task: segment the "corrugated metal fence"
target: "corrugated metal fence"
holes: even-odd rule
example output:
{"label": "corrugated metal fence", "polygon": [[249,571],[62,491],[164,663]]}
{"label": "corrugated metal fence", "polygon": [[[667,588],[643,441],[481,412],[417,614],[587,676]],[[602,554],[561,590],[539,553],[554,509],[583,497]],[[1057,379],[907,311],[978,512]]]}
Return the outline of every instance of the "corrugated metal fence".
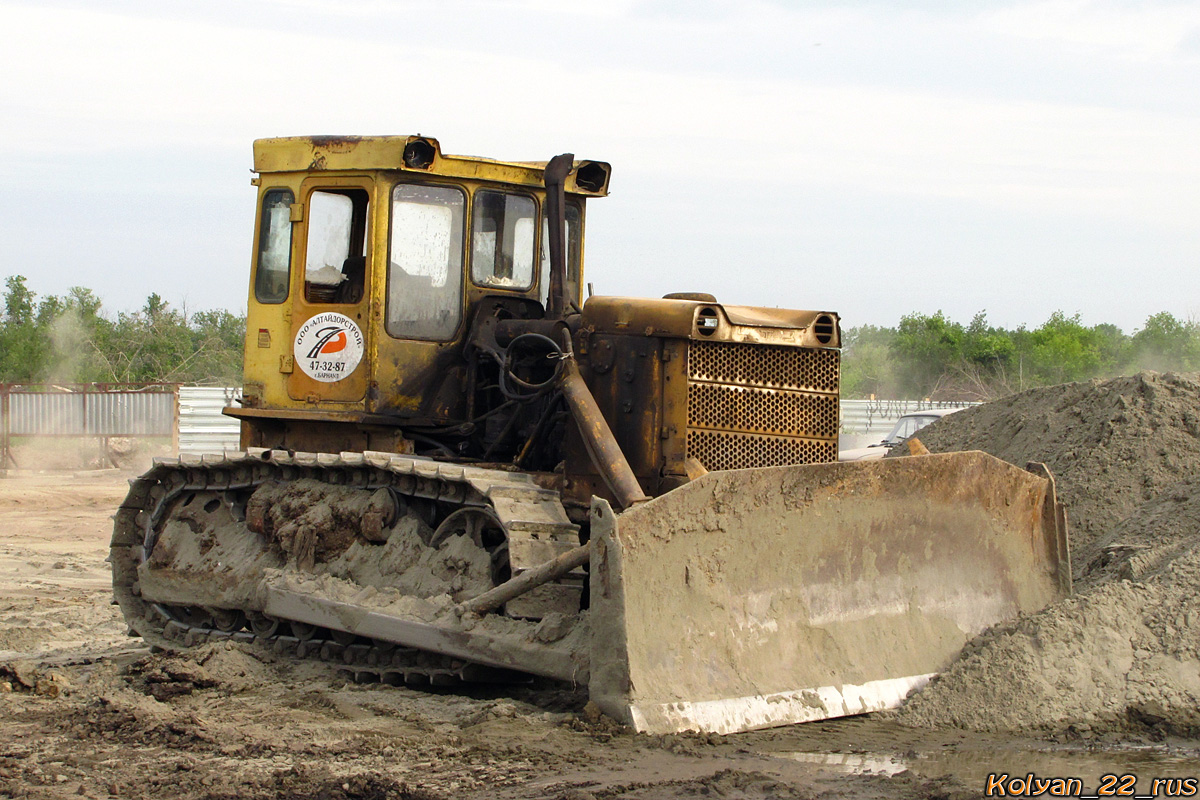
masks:
{"label": "corrugated metal fence", "polygon": [[174,431],[175,386],[156,386],[134,391],[93,389],[78,390],[68,387],[54,390],[32,391],[22,387],[15,390],[0,386],[0,401],[6,404],[6,430],[11,435],[116,436],[150,435],[155,436],[172,436]]}
{"label": "corrugated metal fence", "polygon": [[133,386],[124,384],[42,385],[0,384],[0,467],[7,467],[12,461],[11,451],[14,437],[88,437],[98,439],[145,436],[169,437],[174,444],[176,432],[177,386],[161,384]]}
{"label": "corrugated metal fence", "polygon": [[123,437],[154,437],[169,440],[171,449],[192,453],[219,452],[238,449],[240,429],[239,421],[220,413],[241,390],[233,387],[192,387],[169,384],[141,386],[113,384],[55,385],[30,385],[0,384],[0,468],[12,465],[11,447],[23,437],[45,437],[107,439]]}
{"label": "corrugated metal fence", "polygon": [[179,390],[179,429],[178,448],[181,453],[219,453],[225,451],[235,451],[239,449],[240,425],[239,420],[222,414],[222,408],[233,404],[233,399],[240,394],[241,389],[233,387],[192,387],[182,386]]}
{"label": "corrugated metal fence", "polygon": [[[240,425],[236,419],[223,415],[221,410],[232,403],[241,390],[237,387],[200,387],[165,385],[140,386],[108,385],[52,386],[39,387],[0,384],[2,466],[7,464],[11,436],[135,437],[140,436],[170,437],[180,453],[211,453],[238,450]],[[842,447],[855,446],[853,442],[880,440],[903,414],[931,408],[964,407],[975,404],[908,400],[841,400]]]}

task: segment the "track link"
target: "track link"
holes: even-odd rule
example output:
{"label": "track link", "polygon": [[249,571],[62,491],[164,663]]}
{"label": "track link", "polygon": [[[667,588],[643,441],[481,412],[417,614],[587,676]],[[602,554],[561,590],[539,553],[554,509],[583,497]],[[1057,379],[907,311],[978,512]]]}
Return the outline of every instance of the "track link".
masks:
{"label": "track link", "polygon": [[162,611],[158,606],[152,606],[151,617],[157,617],[162,626],[161,638],[170,644],[169,649],[190,649],[209,643],[228,641],[258,646],[283,659],[304,659],[324,662],[338,669],[356,683],[379,683],[417,687],[452,687],[467,683],[499,682],[510,683],[526,677],[520,673],[488,667],[424,651],[360,637],[349,643],[340,643],[332,639],[338,632],[321,629],[307,631],[304,639],[289,633],[285,622],[280,626],[285,632],[264,636],[245,630],[227,631],[201,624],[183,622]]}

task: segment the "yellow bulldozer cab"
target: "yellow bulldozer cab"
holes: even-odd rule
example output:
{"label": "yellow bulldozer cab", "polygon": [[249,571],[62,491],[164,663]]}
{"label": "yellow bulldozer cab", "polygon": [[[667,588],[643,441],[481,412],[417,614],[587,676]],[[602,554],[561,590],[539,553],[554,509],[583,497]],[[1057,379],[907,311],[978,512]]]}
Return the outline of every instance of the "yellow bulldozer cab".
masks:
{"label": "yellow bulldozer cab", "polygon": [[[438,396],[429,377],[456,369],[474,305],[484,296],[511,297],[545,308],[549,286],[548,227],[542,163],[509,162],[443,154],[435,138],[385,137],[291,137],[255,141],[254,158],[259,204],[248,311],[245,407],[231,412],[248,419],[289,414],[298,419],[364,422],[373,414],[400,414],[426,421],[451,421],[459,414],[451,389]],[[610,168],[604,162],[578,161],[567,182],[566,219],[569,293],[580,306],[585,199],[606,195]]]}

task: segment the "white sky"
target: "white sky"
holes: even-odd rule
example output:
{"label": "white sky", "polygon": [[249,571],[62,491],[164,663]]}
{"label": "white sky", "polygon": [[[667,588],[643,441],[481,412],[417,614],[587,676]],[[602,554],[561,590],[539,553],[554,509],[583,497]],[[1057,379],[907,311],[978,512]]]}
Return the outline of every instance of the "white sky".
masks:
{"label": "white sky", "polygon": [[436,3],[375,0],[198,0],[189,4],[135,0],[0,2],[0,147],[0,276],[23,273],[39,295],[90,286],[112,311],[137,308],[153,290],[178,307],[244,309],[255,193],[249,183],[253,138],[313,134],[422,134],[437,136],[446,152],[540,161],[564,150],[613,163],[612,196],[589,204],[587,277],[600,293],[655,297],[670,291],[709,291],[727,303],[838,310],[845,324],[895,325],[903,313],[942,311],[964,323],[982,309],[994,324],[1039,326],[1055,309],[1132,331],[1158,310],[1200,318],[1200,3],[1136,2],[768,2],[764,0],[444,0]]}

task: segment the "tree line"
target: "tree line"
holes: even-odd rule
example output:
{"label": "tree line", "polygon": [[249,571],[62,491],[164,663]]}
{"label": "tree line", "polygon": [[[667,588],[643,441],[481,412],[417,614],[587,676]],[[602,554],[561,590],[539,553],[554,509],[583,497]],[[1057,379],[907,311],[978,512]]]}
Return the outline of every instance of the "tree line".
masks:
{"label": "tree line", "polygon": [[1160,371],[1200,371],[1200,324],[1191,320],[1181,320],[1166,311],[1150,316],[1141,328],[1129,335],[1113,324],[1083,325],[1078,314],[1071,317],[1057,311],[1038,328],[1019,327],[1011,330],[990,325],[982,311],[966,325],[950,320],[940,311],[932,315],[908,314],[893,328],[866,325],[843,330],[842,394],[846,397],[928,398],[938,400],[988,400],[1033,387],[1126,374],[1145,369]]}
{"label": "tree line", "polygon": [[[1106,377],[1146,369],[1165,371],[1200,371],[1200,324],[1163,312],[1150,316],[1140,329],[1129,335],[1113,324],[1087,325],[1058,311],[1039,327],[1007,329],[990,325],[983,311],[965,325],[949,319],[940,311],[932,315],[908,314],[894,328],[866,325],[843,330],[842,394],[849,398],[875,397],[900,399],[987,400],[1035,386]],[[183,383],[240,386],[245,316],[218,309],[192,313],[173,308],[155,293],[136,312],[107,314],[92,289],[73,287],[65,295],[37,297],[20,274],[6,278],[0,329],[0,382],[39,383]]]}
{"label": "tree line", "polygon": [[75,286],[62,296],[49,295],[39,298],[27,285],[25,276],[15,275],[5,279],[3,316],[0,320],[0,382],[33,383],[179,383],[221,385],[241,385],[245,317],[222,309],[191,313],[173,308],[156,293],[150,295],[141,309],[131,313],[106,314],[93,290]]}

